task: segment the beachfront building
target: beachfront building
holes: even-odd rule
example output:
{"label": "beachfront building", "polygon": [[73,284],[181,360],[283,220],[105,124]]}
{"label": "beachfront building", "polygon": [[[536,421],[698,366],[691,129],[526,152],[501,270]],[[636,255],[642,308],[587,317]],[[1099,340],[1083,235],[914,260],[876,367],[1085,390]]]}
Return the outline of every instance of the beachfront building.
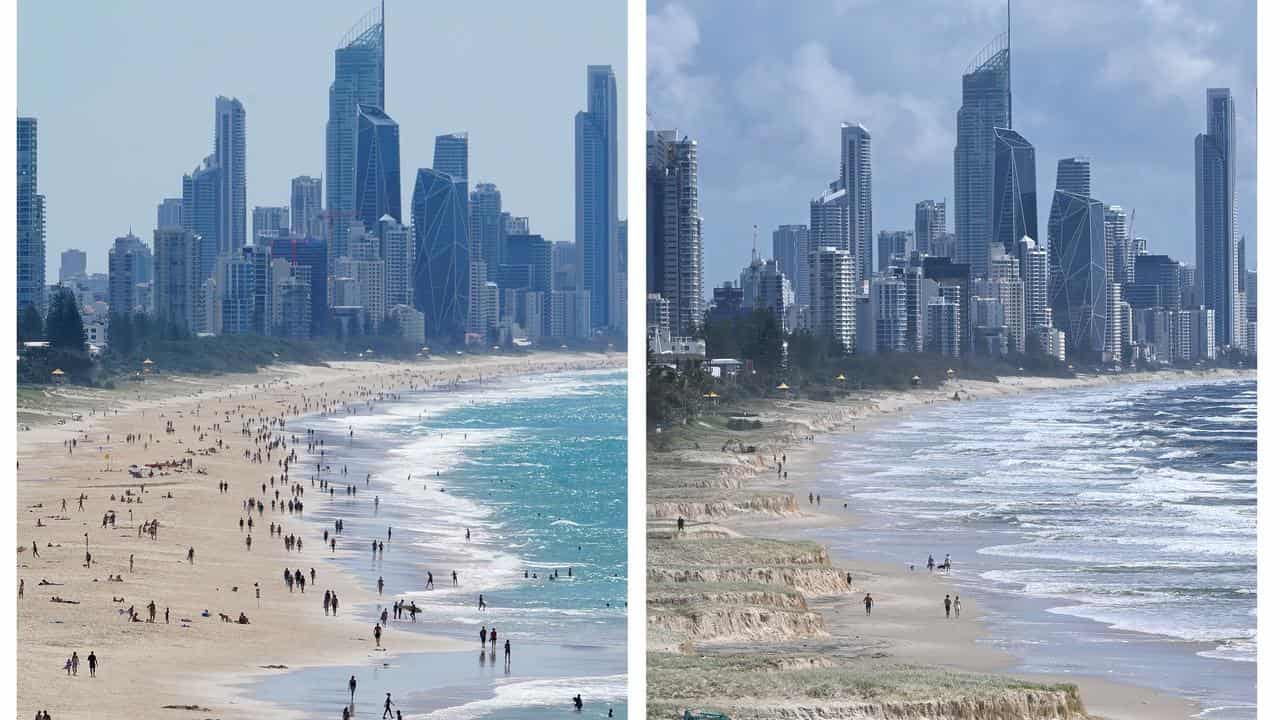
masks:
{"label": "beachfront building", "polygon": [[1042,328],[1052,327],[1052,315],[1049,305],[1049,258],[1047,248],[1038,245],[1030,238],[1023,238],[1018,258],[1024,287],[1025,321],[1027,335],[1040,334]]}
{"label": "beachfront building", "polygon": [[[307,282],[310,310],[307,314],[309,326],[308,337],[320,337],[328,327],[329,289],[328,254],[327,241],[319,237],[290,236],[274,239],[271,244],[271,255],[274,260],[286,260],[291,268],[290,274],[298,282]],[[288,335],[295,338],[300,335]]]}
{"label": "beachfront building", "polygon": [[1065,332],[1069,355],[1100,359],[1107,346],[1108,298],[1103,203],[1088,197],[1058,190],[1054,195],[1052,215],[1056,222],[1048,227],[1050,262],[1050,300],[1055,326]]}
{"label": "beachfront building", "polygon": [[356,218],[357,106],[385,108],[385,29],[380,8],[375,8],[358,21],[347,33],[334,53],[334,78],[329,90],[329,113],[325,133],[325,171],[328,262],[331,268],[335,259],[349,254],[347,245],[351,224]]}
{"label": "beachfront building", "polygon": [[217,260],[214,282],[215,300],[212,305],[213,317],[210,327],[213,333],[233,335],[253,333],[254,287],[254,268],[251,259],[240,253],[220,256]]}
{"label": "beachfront building", "polygon": [[322,195],[322,179],[303,175],[291,178],[290,191],[290,231],[292,235],[303,237],[322,238],[324,234]]}
{"label": "beachfront building", "polygon": [[961,351],[961,315],[958,301],[959,287],[952,285],[940,289],[940,294],[929,301],[926,307],[924,345],[925,351],[958,358]]}
{"label": "beachfront building", "polygon": [[933,256],[950,257],[948,250],[943,244],[943,239],[946,234],[946,201],[923,200],[915,204],[915,216],[914,237],[917,250]]}
{"label": "beachfront building", "polygon": [[849,252],[849,207],[847,190],[839,186],[839,181],[832,181],[824,192],[810,201],[810,248],[833,247]]}
{"label": "beachfront building", "polygon": [[687,137],[680,137],[675,130],[647,131],[646,194],[647,232],[647,292],[662,295],[670,304],[671,332],[678,336],[692,335],[703,321],[703,260],[702,219],[699,212],[697,142]]}
{"label": "beachfront building", "polygon": [[403,225],[390,215],[384,215],[379,219],[377,236],[379,248],[377,258],[382,261],[385,293],[384,306],[388,308],[398,305],[413,305],[413,285],[414,255],[415,247],[412,229]]}
{"label": "beachfront building", "polygon": [[203,285],[203,279],[199,274],[200,250],[196,236],[190,231],[179,228],[170,227],[156,229],[154,233],[153,248],[155,255],[155,274],[154,297],[156,318],[163,324],[169,325],[182,332],[193,332],[196,326],[196,313],[200,308],[196,297]]}
{"label": "beachfront building", "polygon": [[1242,346],[1245,341],[1244,278],[1241,274],[1242,241],[1238,236],[1236,174],[1237,149],[1235,106],[1229,88],[1209,88],[1206,93],[1207,131],[1195,137],[1196,264],[1199,271],[1196,276],[1195,302],[1214,312],[1216,341],[1225,346]]}
{"label": "beachfront building", "polygon": [[425,330],[425,315],[421,312],[408,305],[398,304],[390,307],[387,312],[387,320],[394,326],[397,336],[406,341],[418,345],[425,344],[426,335]]}
{"label": "beachfront building", "polygon": [[197,271],[202,281],[212,276],[216,258],[222,245],[219,233],[223,230],[221,209],[223,204],[221,198],[222,189],[221,170],[217,164],[215,156],[208,156],[191,172],[182,177],[182,190],[181,227],[194,235],[198,242]]}
{"label": "beachfront building", "polygon": [[1128,213],[1122,206],[1111,205],[1104,208],[1104,231],[1107,255],[1106,263],[1109,283],[1114,283],[1122,286],[1133,281],[1133,269],[1132,244],[1129,235],[1129,226]]}
{"label": "beachfront building", "polygon": [[1003,352],[1022,354],[1026,352],[1027,321],[1026,302],[1026,286],[1023,280],[1019,259],[1007,253],[999,243],[993,243],[989,262],[990,274],[988,280],[978,282],[977,295],[993,298],[1000,303],[1004,317],[1004,324],[1007,329],[1007,347]]}
{"label": "beachfront building", "polygon": [[[973,277],[967,264],[955,262],[946,257],[925,257],[922,261],[924,278],[937,284],[939,294],[944,295],[955,304],[959,319],[957,354],[970,352],[973,345],[970,318],[970,300],[972,296]],[[937,347],[944,348],[938,352],[950,353],[949,336],[944,333],[940,338],[944,341]]]}
{"label": "beachfront building", "polygon": [[137,312],[146,312],[150,309],[143,301],[139,288],[151,282],[152,257],[150,248],[137,237],[130,233],[125,236],[116,238],[108,254],[108,292],[107,299],[110,312],[114,314],[131,314]]}
{"label": "beachfront building", "polygon": [[470,193],[469,204],[469,229],[471,248],[476,255],[476,259],[485,263],[486,271],[486,280],[497,282],[503,259],[504,222],[501,193],[496,185],[491,183],[478,183]]}
{"label": "beachfront building", "polygon": [[834,247],[817,247],[810,254],[811,301],[808,312],[809,326],[816,337],[834,339],[846,353],[854,352],[855,330],[854,287],[854,260],[846,250]]}
{"label": "beachfront building", "polygon": [[670,309],[670,302],[657,293],[649,293],[646,297],[646,327],[651,336],[655,332],[669,336],[671,328]]}
{"label": "beachfront building", "polygon": [[[1011,56],[1008,33],[997,38],[980,51],[962,75],[962,103],[957,113],[956,145],[954,152],[955,224],[958,263],[968,265],[975,278],[986,276],[990,244],[995,237],[993,224],[994,160],[997,128],[1012,128],[1012,104],[1010,84]],[[1028,183],[1034,188],[1033,176]],[[1019,239],[1024,233],[1013,238]]]}
{"label": "beachfront building", "polygon": [[426,317],[427,331],[430,337],[459,341],[465,332],[468,318],[471,261],[467,225],[467,192],[465,183],[448,174],[432,169],[418,169],[411,207],[415,245],[414,286],[414,304]]}
{"label": "beachfront building", "polygon": [[247,243],[246,222],[246,170],[245,110],[239,99],[217,96],[215,103],[215,135],[214,162],[220,168],[217,217],[218,231],[217,255],[235,255]]}
{"label": "beachfront building", "polygon": [[873,275],[872,196],[872,179],[871,136],[868,130],[860,124],[842,123],[839,188],[846,190],[848,201],[848,241],[844,244],[854,261],[854,278],[855,288],[864,288]]}
{"label": "beachfront building", "polygon": [[593,328],[625,328],[625,321],[616,302],[621,249],[617,242],[618,206],[618,150],[616,82],[612,67],[607,65],[592,65],[587,67],[587,110],[575,114],[575,237],[580,256],[578,287],[591,292],[591,321]]}
{"label": "beachfront building", "polygon": [[45,217],[45,197],[38,192],[38,122],[34,117],[19,117],[17,123],[17,218],[16,222],[17,248],[16,278],[17,282],[17,312],[21,313],[28,306],[34,306],[42,315],[45,311],[46,299],[45,276],[46,268]]}
{"label": "beachfront building", "polygon": [[370,233],[379,230],[382,218],[388,216],[398,223],[401,219],[401,192],[399,158],[399,125],[379,107],[358,104],[356,108],[356,160],[354,180],[354,216]]}
{"label": "beachfront building", "polygon": [[988,276],[992,273],[990,262],[996,245],[1000,245],[1005,255],[1016,257],[1019,252],[1021,239],[1028,237],[1034,240],[1038,237],[1038,220],[1036,196],[1036,168],[1034,147],[1020,134],[1008,128],[995,128],[993,169],[994,183],[991,196],[992,212],[991,224],[993,241],[982,261],[988,268]]}
{"label": "beachfront building", "polygon": [[809,292],[809,236],[808,225],[779,225],[772,235],[773,256],[778,262],[779,269],[791,282],[795,297],[795,303],[799,305],[807,305]]}

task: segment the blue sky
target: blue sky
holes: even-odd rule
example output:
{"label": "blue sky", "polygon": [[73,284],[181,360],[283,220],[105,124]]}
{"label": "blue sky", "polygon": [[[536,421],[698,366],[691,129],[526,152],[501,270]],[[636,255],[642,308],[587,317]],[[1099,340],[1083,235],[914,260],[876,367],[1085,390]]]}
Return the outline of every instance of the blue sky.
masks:
{"label": "blue sky", "polygon": [[[651,0],[648,11],[648,126],[676,129],[698,140],[707,289],[736,277],[750,255],[752,224],[759,224],[762,250],[770,255],[772,229],[783,223],[808,223],[808,201],[838,174],[839,122],[862,122],[873,134],[874,229],[911,229],[916,200],[948,199],[948,224],[953,227],[953,151],[963,69],[980,49],[1005,29],[1005,0],[807,0],[791,3],[774,0]],[[1042,242],[1058,158],[1082,155],[1093,159],[1093,195],[1104,202],[1136,209],[1135,233],[1148,239],[1150,249],[1194,264],[1193,137],[1205,127],[1205,88],[1230,86],[1237,105],[1239,218],[1251,268],[1256,266],[1256,11],[1253,1],[1141,0],[1013,1],[1013,124],[1036,148]]]}
{"label": "blue sky", "polygon": [[[222,0],[212,3],[177,3],[159,0],[72,4],[21,0],[18,15],[18,113],[38,117],[40,130],[40,189],[47,197],[48,279],[56,280],[60,251],[74,246],[88,252],[89,271],[104,271],[110,242],[130,229],[149,242],[160,198],[181,195],[181,177],[212,151],[214,99],[219,94],[239,97],[246,107],[247,205],[287,205],[290,177],[323,174],[325,126],[334,50],[347,29],[377,2],[323,0]],[[626,4],[618,0],[560,0],[550,4],[510,0],[470,3],[388,0],[387,112],[400,124],[403,206],[407,208],[416,169],[431,165],[434,135],[463,130],[471,132],[471,180],[497,182],[508,210],[531,217],[531,228],[552,240],[573,240],[573,116],[586,104],[586,65],[612,63],[619,84],[619,133],[626,133]],[[625,192],[618,196],[625,217]]]}

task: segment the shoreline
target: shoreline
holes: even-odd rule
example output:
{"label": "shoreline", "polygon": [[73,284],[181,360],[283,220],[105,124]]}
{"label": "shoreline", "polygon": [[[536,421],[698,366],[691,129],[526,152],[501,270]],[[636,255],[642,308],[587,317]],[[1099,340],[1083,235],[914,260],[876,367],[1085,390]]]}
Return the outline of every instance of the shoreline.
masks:
{"label": "shoreline", "polygon": [[[82,418],[18,432],[18,577],[25,581],[25,598],[18,601],[18,649],[28,670],[21,675],[17,690],[20,712],[78,713],[93,705],[138,718],[173,717],[175,708],[250,717],[265,710],[298,716],[250,698],[228,696],[228,689],[288,669],[364,662],[371,654],[371,633],[354,610],[377,599],[375,593],[319,559],[328,555],[317,538],[289,525],[290,515],[262,516],[250,552],[236,526],[249,487],[283,471],[274,464],[250,462],[240,452],[253,447],[258,418],[285,417],[286,426],[321,409],[361,411],[382,394],[491,377],[622,366],[625,355],[551,353],[402,363],[350,362],[321,367],[276,366],[248,375],[204,377],[165,376],[138,386],[105,392],[73,387],[47,389],[42,395],[65,417],[77,411]],[[319,614],[319,596],[291,595],[281,586],[280,567],[314,567],[322,571],[312,590],[333,589],[343,598],[344,615],[336,620]],[[453,640],[392,632],[387,655],[453,649]],[[202,473],[186,471],[136,480],[124,471],[129,464],[188,458]],[[91,649],[100,657],[99,678],[68,677],[61,666],[74,649],[83,661]],[[288,552],[265,531],[269,520],[308,539],[304,552]],[[121,609],[133,605],[145,620],[152,599],[158,606],[156,623],[130,623],[120,615]],[[217,612],[248,614],[250,626],[216,622]],[[138,526],[152,519],[160,521],[156,540],[137,537]],[[94,565],[86,570],[79,546],[88,532]],[[115,510],[115,527],[100,527],[104,513]],[[255,581],[262,585],[261,609],[250,594]],[[41,558],[31,558],[31,540],[40,544]],[[194,566],[185,559],[188,547],[197,549]],[[252,427],[249,436],[236,432],[241,421]],[[167,606],[175,616],[167,626],[161,618]],[[232,484],[225,494],[215,490],[221,480]],[[74,438],[78,445],[70,455],[64,442]],[[50,594],[79,604],[49,602]],[[138,442],[124,443],[127,433],[142,436]],[[120,574],[124,582],[107,582],[104,576]],[[175,433],[164,433],[165,422],[173,421]],[[81,513],[75,498],[88,494]],[[41,578],[58,585],[40,587]]]}
{"label": "shoreline", "polygon": [[[805,480],[820,473],[837,437],[850,438],[857,432],[906,419],[911,413],[939,401],[950,402],[954,392],[969,400],[1115,384],[1169,383],[1257,376],[1253,371],[1199,372],[1186,371],[1075,378],[1003,378],[997,383],[955,380],[935,389],[859,393],[835,404],[800,400],[755,400],[742,409],[758,413],[765,429],[753,433],[733,432],[729,437],[756,444],[756,453],[736,468],[741,490],[793,498],[795,503],[778,511],[768,505],[690,519],[690,527],[713,527],[747,537],[812,542],[814,531],[854,530],[865,522],[856,509],[842,509],[843,498],[831,498],[819,508],[808,504]],[[820,592],[808,594],[807,609],[822,618],[824,634],[815,633],[802,644],[806,650],[837,654],[857,647],[862,654],[878,655],[882,662],[902,661],[962,672],[996,673],[1005,677],[1052,684],[1067,682],[1079,687],[1084,708],[1092,715],[1117,720],[1137,720],[1195,715],[1197,704],[1160,690],[1083,675],[1015,672],[1017,657],[986,642],[995,632],[969,606],[965,616],[978,622],[946,623],[930,599],[955,590],[946,577],[870,561],[829,555],[830,566],[853,573],[852,592]],[[802,640],[778,633],[772,641],[731,643],[737,651],[745,644],[767,654]],[[873,622],[859,622],[863,589],[874,589],[876,604]],[[651,503],[648,515],[650,531],[667,525],[672,504],[656,512]],[[771,454],[786,458],[784,470],[798,472],[795,478],[777,477]],[[699,449],[691,454],[684,449],[671,452],[690,460],[709,454]],[[699,651],[713,652],[716,644],[710,641],[698,646]]]}

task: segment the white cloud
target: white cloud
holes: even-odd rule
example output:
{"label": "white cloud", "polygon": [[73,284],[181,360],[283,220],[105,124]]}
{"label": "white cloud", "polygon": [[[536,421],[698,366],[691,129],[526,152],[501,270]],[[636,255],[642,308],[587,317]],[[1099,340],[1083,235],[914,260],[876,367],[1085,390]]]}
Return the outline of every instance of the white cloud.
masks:
{"label": "white cloud", "polygon": [[647,61],[648,123],[650,127],[672,128],[678,126],[705,128],[716,108],[716,89],[713,77],[693,72],[696,51],[700,40],[700,31],[696,20],[685,6],[670,2],[656,13],[647,17]]}

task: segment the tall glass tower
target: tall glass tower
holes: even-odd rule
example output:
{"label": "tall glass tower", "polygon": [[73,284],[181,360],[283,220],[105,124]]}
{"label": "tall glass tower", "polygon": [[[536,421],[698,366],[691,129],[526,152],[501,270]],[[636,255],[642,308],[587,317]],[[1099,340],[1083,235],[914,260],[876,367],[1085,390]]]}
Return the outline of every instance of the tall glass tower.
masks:
{"label": "tall glass tower", "polygon": [[1068,353],[1098,359],[1106,348],[1106,335],[1108,314],[1107,295],[1106,241],[1104,223],[1104,207],[1101,202],[1085,196],[1059,190],[1054,193],[1054,220],[1049,224],[1050,301],[1054,325],[1065,333]]}
{"label": "tall glass tower", "polygon": [[388,215],[401,222],[401,192],[399,160],[399,128],[397,123],[378,107],[357,105],[357,156],[355,178],[355,214],[369,232],[378,232],[380,219]]}
{"label": "tall glass tower", "polygon": [[465,132],[456,132],[438,136],[435,139],[432,169],[449,175],[467,187],[469,182],[469,135]]}
{"label": "tall glass tower", "polygon": [[625,320],[614,298],[619,264],[617,233],[618,158],[617,153],[617,94],[615,77],[611,65],[592,65],[587,68],[587,110],[575,116],[575,234],[579,255],[579,288],[590,291],[591,327],[621,327]]}
{"label": "tall glass tower", "polygon": [[872,204],[871,136],[868,130],[860,124],[843,123],[841,129],[841,165],[840,186],[847,191],[849,236],[847,247],[854,260],[854,275],[855,291],[865,283],[869,282],[873,273]]}
{"label": "tall glass tower", "polygon": [[[1006,254],[1016,257],[1019,253],[1022,238],[1038,239],[1038,220],[1036,196],[1036,168],[1034,147],[1020,134],[1010,129],[996,127],[994,134],[992,213],[993,242],[1002,244]],[[990,245],[982,260],[990,268]]]}
{"label": "tall glass tower", "polygon": [[1241,244],[1237,236],[1236,141],[1234,100],[1228,88],[1209,88],[1206,93],[1207,131],[1195,137],[1196,258],[1196,302],[1215,312],[1215,339],[1219,345],[1243,346],[1245,342],[1244,307],[1244,278],[1240,274]]}
{"label": "tall glass tower", "polygon": [[414,274],[414,304],[426,316],[427,336],[456,342],[462,339],[468,319],[470,281],[470,261],[467,216],[467,189],[463,182],[435,169],[418,169],[411,206],[416,248]]}
{"label": "tall glass tower", "polygon": [[989,244],[994,240],[992,229],[993,176],[995,128],[1012,128],[1009,37],[1007,33],[997,38],[979,53],[962,76],[962,105],[957,114],[957,142],[954,153],[955,215],[958,263],[969,265],[974,278],[988,275]]}
{"label": "tall glass tower", "polygon": [[245,114],[244,107],[238,99],[218,96],[215,105],[215,161],[220,170],[220,183],[218,215],[218,244],[217,251],[219,256],[239,255],[240,249],[246,245],[246,159]]}
{"label": "tall glass tower", "polygon": [[17,120],[17,217],[16,221],[17,241],[17,312],[21,311],[30,304],[43,314],[45,303],[46,248],[45,239],[44,196],[38,193],[38,129],[37,118],[20,116]]}
{"label": "tall glass tower", "polygon": [[357,107],[362,105],[385,109],[385,28],[382,8],[375,8],[350,29],[335,52],[335,71],[329,94],[329,117],[326,127],[326,206],[329,228],[328,249],[330,266],[334,258],[347,255],[350,227],[356,216],[355,172],[357,156]]}

